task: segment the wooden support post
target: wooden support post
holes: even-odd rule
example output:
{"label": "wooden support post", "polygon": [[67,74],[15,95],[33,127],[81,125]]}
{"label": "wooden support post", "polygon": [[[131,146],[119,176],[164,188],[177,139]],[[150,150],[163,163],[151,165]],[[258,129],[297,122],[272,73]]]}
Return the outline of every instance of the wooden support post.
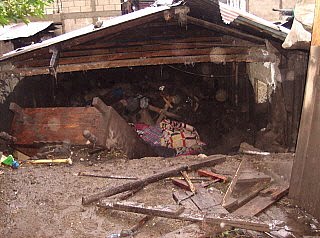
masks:
{"label": "wooden support post", "polygon": [[82,197],[82,204],[87,205],[93,202],[97,201],[102,198],[111,196],[120,193],[130,190],[153,183],[166,178],[169,177],[178,175],[181,171],[184,171],[188,169],[193,170],[200,169],[198,168],[209,166],[213,166],[224,161],[226,157],[217,155],[218,156],[214,156],[208,157],[208,159],[200,162],[196,162],[191,164],[167,169],[166,171],[157,173],[153,175],[134,181],[118,186],[107,189],[101,192],[95,194]]}
{"label": "wooden support post", "polygon": [[187,16],[187,21],[192,24],[203,27],[207,29],[223,33],[233,36],[235,36],[247,40],[264,44],[265,42],[263,38],[258,37],[248,34],[242,32],[238,30],[228,27],[220,25],[214,23],[199,19],[189,16]]}
{"label": "wooden support post", "polygon": [[320,128],[320,105],[319,101],[320,95],[320,18],[320,0],[316,0],[315,15],[314,19],[312,36],[307,77],[305,89],[304,101],[301,118],[297,144],[295,158],[291,178],[289,196],[295,200],[299,205],[318,218],[320,218],[320,188],[318,178],[319,178],[320,162],[319,158],[320,150],[319,142]]}

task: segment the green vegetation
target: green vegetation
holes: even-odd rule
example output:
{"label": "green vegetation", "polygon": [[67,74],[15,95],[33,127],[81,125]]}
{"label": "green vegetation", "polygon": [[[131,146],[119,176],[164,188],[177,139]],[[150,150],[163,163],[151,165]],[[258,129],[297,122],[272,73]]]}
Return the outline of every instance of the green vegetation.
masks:
{"label": "green vegetation", "polygon": [[26,23],[28,23],[29,22],[28,17],[40,17],[44,15],[44,11],[46,6],[53,2],[53,0],[0,0],[0,25],[6,25],[12,22],[17,22],[22,21]]}

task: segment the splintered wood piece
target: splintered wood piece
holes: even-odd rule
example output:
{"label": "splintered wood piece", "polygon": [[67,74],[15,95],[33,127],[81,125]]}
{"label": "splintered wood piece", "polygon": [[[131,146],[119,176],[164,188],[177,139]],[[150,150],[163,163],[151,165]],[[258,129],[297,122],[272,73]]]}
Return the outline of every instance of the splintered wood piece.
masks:
{"label": "splintered wood piece", "polygon": [[172,183],[177,186],[181,188],[182,189],[186,190],[191,191],[190,187],[186,181],[179,179],[172,179]]}
{"label": "splintered wood piece", "polygon": [[178,191],[173,192],[173,197],[177,204],[180,205],[184,206],[185,208],[193,211],[197,211],[199,210],[198,208],[193,202],[190,198],[191,196],[187,194],[186,193],[186,192],[182,190],[178,190]]}
{"label": "splintered wood piece", "polygon": [[[201,211],[205,211],[210,208],[220,205],[221,205],[222,196],[218,190],[214,190],[212,191],[214,192],[210,193],[204,188],[198,187],[197,192],[198,193],[194,195],[196,196],[192,196],[191,199]],[[190,192],[187,192],[187,194],[190,194]]]}
{"label": "splintered wood piece", "polygon": [[245,162],[246,160],[247,159],[243,159],[240,163],[236,172],[226,192],[224,197],[223,198],[222,202],[222,206],[225,206],[226,204],[226,203],[231,196],[231,195],[236,184],[239,176],[239,171],[240,173],[241,168]]}
{"label": "splintered wood piece", "polygon": [[246,183],[263,182],[269,182],[271,181],[271,177],[260,172],[254,171],[249,171],[247,172],[242,172],[239,176],[237,183]]}
{"label": "splintered wood piece", "polygon": [[101,192],[86,196],[82,198],[82,205],[86,205],[99,200],[104,197],[108,197],[113,195],[137,188],[142,186],[142,187],[146,186],[151,183],[153,183],[166,178],[178,175],[181,171],[190,170],[195,170],[204,167],[213,166],[217,164],[225,161],[225,156],[219,155],[213,155],[215,156],[210,156],[205,160],[197,162],[191,163],[190,164],[172,168],[170,168],[162,172],[157,173],[138,180],[129,182],[121,185],[109,188]]}
{"label": "splintered wood piece", "polygon": [[98,206],[102,208],[123,211],[131,212],[148,215],[168,218],[180,220],[185,221],[198,222],[202,222],[211,225],[219,224],[224,223],[225,226],[231,226],[246,229],[260,231],[264,232],[279,229],[275,226],[270,225],[275,223],[272,221],[264,222],[257,218],[253,217],[248,217],[226,214],[213,214],[205,215],[201,212],[189,211],[184,211],[180,209],[176,206],[147,206],[143,204],[139,203],[131,202],[112,202],[104,200],[99,202]]}
{"label": "splintered wood piece", "polygon": [[192,193],[196,193],[196,189],[189,176],[188,177],[188,173],[186,171],[182,171],[181,173],[187,183],[189,188],[190,188],[190,190]]}
{"label": "splintered wood piece", "polygon": [[212,177],[210,178],[214,179],[218,179],[224,181],[226,181],[228,178],[225,176],[211,172],[212,171],[201,170],[199,170],[197,171],[200,176]]}
{"label": "splintered wood piece", "polygon": [[244,205],[235,211],[234,210],[233,214],[245,216],[254,216],[258,214],[273,204],[281,198],[286,195],[287,191],[288,191],[288,187],[278,188],[277,192],[276,192],[272,194],[276,194],[276,196],[262,196],[260,195],[254,198]]}
{"label": "splintered wood piece", "polygon": [[113,202],[104,200],[99,202],[98,205],[100,207],[110,208],[111,209],[124,211],[143,214],[151,216],[176,216],[180,214],[181,214],[184,209],[180,206],[174,205],[166,205],[148,206],[142,203],[133,202],[125,201]]}
{"label": "splintered wood piece", "polygon": [[272,199],[276,201],[287,195],[289,191],[289,185],[285,186],[282,188],[274,191],[271,195]]}
{"label": "splintered wood piece", "polygon": [[94,174],[87,172],[80,172],[79,171],[78,176],[80,176],[95,177],[100,178],[117,179],[133,180],[137,180],[139,178],[135,177],[124,176],[108,175]]}

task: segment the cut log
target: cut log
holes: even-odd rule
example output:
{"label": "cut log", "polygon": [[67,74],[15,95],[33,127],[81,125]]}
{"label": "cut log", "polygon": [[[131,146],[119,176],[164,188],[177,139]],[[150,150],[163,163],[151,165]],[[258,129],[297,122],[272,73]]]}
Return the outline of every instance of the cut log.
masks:
{"label": "cut log", "polygon": [[101,192],[95,194],[82,197],[82,204],[87,205],[100,199],[104,197],[107,197],[133,189],[150,184],[169,177],[178,175],[181,171],[190,170],[195,170],[203,167],[212,166],[225,161],[225,156],[218,155],[214,155],[203,161],[191,163],[191,164],[167,169],[167,170],[135,181],[129,182],[119,186],[113,187]]}
{"label": "cut log", "polygon": [[142,214],[174,219],[186,221],[199,222],[207,223],[209,225],[221,224],[222,223],[226,226],[231,226],[246,229],[260,231],[264,232],[279,229],[275,226],[271,226],[273,223],[264,222],[257,218],[251,218],[226,214],[215,214],[205,215],[201,212],[186,212],[179,213],[182,211],[176,207],[172,206],[146,206],[140,203],[126,202],[112,202],[104,200],[99,202],[98,206],[102,208],[123,211],[132,212]]}

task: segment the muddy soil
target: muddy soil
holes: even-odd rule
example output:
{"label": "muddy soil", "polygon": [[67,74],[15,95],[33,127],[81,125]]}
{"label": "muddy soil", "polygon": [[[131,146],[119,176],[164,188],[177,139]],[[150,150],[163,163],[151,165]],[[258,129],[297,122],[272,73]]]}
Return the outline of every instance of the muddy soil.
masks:
{"label": "muddy soil", "polygon": [[[186,156],[174,158],[145,158],[137,160],[126,160],[119,157],[115,158],[105,157],[91,160],[75,158],[72,166],[62,165],[55,166],[35,165],[22,165],[19,169],[1,168],[4,173],[0,175],[0,237],[12,238],[63,237],[73,238],[96,237],[108,237],[113,233],[117,233],[124,229],[128,229],[137,223],[144,216],[135,214],[115,211],[108,211],[100,209],[93,205],[87,206],[81,206],[81,196],[94,193],[111,186],[124,183],[124,180],[86,177],[78,176],[78,173],[83,171],[111,175],[118,175],[142,177],[148,174],[152,174],[164,168],[201,159],[195,156]],[[290,235],[294,233],[298,237],[302,234],[314,234],[318,225],[317,221],[294,206],[293,207],[288,199],[284,199],[261,215],[269,219],[281,219],[290,221]],[[169,204],[175,204],[172,195],[172,191],[177,188],[169,181],[164,180],[159,182],[149,185],[127,200],[146,203],[150,205]],[[190,223],[160,218],[155,218],[144,227],[136,237],[159,237]],[[235,171],[242,156],[227,157],[227,162],[216,166],[217,171],[229,171],[231,177]],[[256,167],[262,164],[262,170],[269,170],[263,160],[275,161],[271,156],[267,158],[250,157]],[[286,154],[283,159],[284,163],[292,163],[292,155]],[[286,176],[278,176],[280,180],[287,180]],[[267,237],[266,233],[258,235],[263,237]]]}

